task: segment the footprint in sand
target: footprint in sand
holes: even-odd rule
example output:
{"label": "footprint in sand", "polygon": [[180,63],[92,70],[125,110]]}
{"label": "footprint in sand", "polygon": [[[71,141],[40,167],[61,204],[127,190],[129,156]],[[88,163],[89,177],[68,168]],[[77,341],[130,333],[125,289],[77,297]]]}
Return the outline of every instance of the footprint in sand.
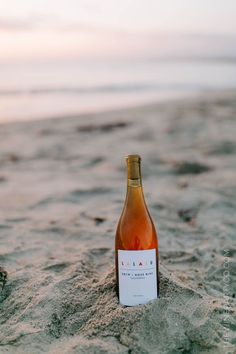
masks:
{"label": "footprint in sand", "polygon": [[80,132],[87,133],[99,131],[97,132],[110,132],[116,129],[124,128],[128,126],[129,124],[125,122],[115,122],[113,123],[106,123],[99,125],[85,125],[77,128],[77,131]]}
{"label": "footprint in sand", "polygon": [[108,261],[109,255],[111,256],[111,252],[110,254],[111,249],[106,247],[97,247],[99,248],[94,248],[90,250],[89,255],[91,258],[92,262],[96,269],[99,273],[103,272],[105,265],[105,269]]}
{"label": "footprint in sand", "polygon": [[179,162],[174,164],[174,169],[175,173],[179,175],[190,174],[199,174],[207,172],[212,170],[212,167],[208,165],[201,163],[197,162],[193,162],[183,161],[184,162]]}
{"label": "footprint in sand", "polygon": [[43,270],[46,271],[51,271],[56,273],[60,273],[61,272],[71,264],[67,262],[60,262],[62,263],[58,263],[44,267]]}
{"label": "footprint in sand", "polygon": [[3,290],[7,281],[7,272],[4,268],[0,266],[0,291]]}

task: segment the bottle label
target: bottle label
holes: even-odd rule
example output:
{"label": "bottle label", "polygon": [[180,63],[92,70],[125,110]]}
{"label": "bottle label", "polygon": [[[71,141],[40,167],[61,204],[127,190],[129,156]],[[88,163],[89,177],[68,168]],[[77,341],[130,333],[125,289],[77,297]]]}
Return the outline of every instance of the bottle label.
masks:
{"label": "bottle label", "polygon": [[146,303],[151,300],[156,299],[158,295],[157,292],[157,278],[156,249],[149,249],[151,250],[132,251],[118,250],[118,258],[119,280],[119,299],[121,304],[128,306],[133,306]]}

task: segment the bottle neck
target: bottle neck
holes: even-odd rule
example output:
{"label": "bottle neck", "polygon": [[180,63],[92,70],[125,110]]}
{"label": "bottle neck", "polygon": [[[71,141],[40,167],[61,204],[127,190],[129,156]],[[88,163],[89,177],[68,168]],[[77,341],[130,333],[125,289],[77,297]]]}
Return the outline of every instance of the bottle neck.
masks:
{"label": "bottle neck", "polygon": [[145,202],[144,198],[142,185],[141,168],[141,158],[137,155],[132,155],[127,157],[127,184],[126,205],[128,206],[132,209],[137,209],[141,210],[146,207],[145,206]]}
{"label": "bottle neck", "polygon": [[133,188],[142,187],[141,169],[140,162],[141,161],[131,160],[127,159],[127,188]]}

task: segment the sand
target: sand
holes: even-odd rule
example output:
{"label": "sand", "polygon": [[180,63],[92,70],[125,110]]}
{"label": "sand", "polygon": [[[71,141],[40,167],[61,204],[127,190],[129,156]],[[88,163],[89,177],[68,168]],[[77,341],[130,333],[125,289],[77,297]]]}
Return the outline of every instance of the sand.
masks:
{"label": "sand", "polygon": [[[36,354],[41,353],[59,354],[78,353],[158,353],[162,354],[191,353],[233,353],[236,341],[235,337],[236,321],[234,316],[236,265],[235,257],[236,155],[236,92],[209,93],[191,98],[97,114],[1,125],[0,132],[0,270],[0,353]],[[146,305],[129,308],[119,306],[115,291],[114,266],[114,235],[125,197],[126,181],[123,155],[139,152],[143,160],[143,182],[147,204],[159,233],[161,272],[161,298]],[[4,270],[8,273],[7,281],[4,287]]]}

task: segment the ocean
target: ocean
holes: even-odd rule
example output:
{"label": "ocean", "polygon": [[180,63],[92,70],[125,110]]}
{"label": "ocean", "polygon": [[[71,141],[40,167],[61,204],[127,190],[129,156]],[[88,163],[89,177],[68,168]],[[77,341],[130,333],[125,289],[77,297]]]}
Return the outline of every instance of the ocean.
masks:
{"label": "ocean", "polygon": [[176,60],[172,59],[152,60],[113,60],[83,60],[64,62],[32,62],[28,63],[18,62],[0,63],[0,122],[7,122],[48,118],[63,116],[72,116],[85,113],[140,105],[152,102],[187,96],[206,91],[232,89],[236,89],[236,61],[231,60]]}

